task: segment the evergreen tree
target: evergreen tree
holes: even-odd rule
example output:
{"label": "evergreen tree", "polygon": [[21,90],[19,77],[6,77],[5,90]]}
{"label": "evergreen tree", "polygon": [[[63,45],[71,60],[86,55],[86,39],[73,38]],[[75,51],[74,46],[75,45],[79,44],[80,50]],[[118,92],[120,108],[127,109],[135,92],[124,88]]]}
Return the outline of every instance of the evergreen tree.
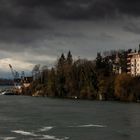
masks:
{"label": "evergreen tree", "polygon": [[57,66],[58,66],[58,69],[63,67],[66,61],[65,56],[62,52],[62,54],[60,58],[59,58]]}
{"label": "evergreen tree", "polygon": [[101,53],[97,53],[96,62],[96,69],[101,69],[102,67],[103,57],[102,59]]}
{"label": "evergreen tree", "polygon": [[68,65],[72,65],[73,61],[72,55],[70,51],[69,51],[67,55],[67,63]]}
{"label": "evergreen tree", "polygon": [[66,60],[64,55],[62,52],[62,54],[58,61],[57,68],[56,67],[57,71],[57,76],[56,74],[57,83],[58,95],[61,97],[65,97],[66,96],[65,85],[66,78],[65,73]]}

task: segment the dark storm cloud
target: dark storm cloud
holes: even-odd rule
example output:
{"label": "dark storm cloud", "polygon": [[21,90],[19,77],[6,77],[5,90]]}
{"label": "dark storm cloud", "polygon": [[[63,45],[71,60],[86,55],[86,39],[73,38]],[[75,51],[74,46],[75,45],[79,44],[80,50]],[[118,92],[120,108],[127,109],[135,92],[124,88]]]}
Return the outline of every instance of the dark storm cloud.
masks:
{"label": "dark storm cloud", "polygon": [[[16,43],[24,44],[31,43],[35,41],[47,39],[60,37],[69,38],[69,39],[78,37],[82,35],[81,33],[76,35],[72,32],[71,34],[65,33],[65,28],[64,30],[63,26],[66,20],[69,29],[74,27],[70,23],[74,21],[79,21],[79,25],[83,21],[95,21],[100,20],[101,22],[106,18],[113,19],[124,15],[136,17],[140,16],[140,11],[139,4],[140,6],[140,1],[136,0],[79,0],[0,0],[0,42],[12,43]],[[123,29],[126,31],[133,32],[139,34],[140,32],[139,26],[135,23],[131,25],[126,25]],[[62,31],[55,32],[56,29],[60,28],[58,22],[62,20],[64,21],[61,26]],[[101,36],[100,38],[106,39],[110,37],[106,36]],[[104,22],[102,24],[104,27]],[[82,26],[82,30],[84,26]]]}
{"label": "dark storm cloud", "polygon": [[[91,19],[102,18],[108,16],[113,16],[114,12],[116,8],[114,3],[109,0],[102,1],[100,0],[74,0],[76,1],[70,0],[69,1],[63,0],[15,0],[8,0],[5,2],[2,1],[2,7],[4,11],[0,12],[4,14],[1,16],[5,19],[4,20],[10,20],[10,24],[16,25],[24,28],[38,26],[40,27],[41,19],[45,20],[46,17],[49,16],[56,19],[73,20],[86,20]],[[40,17],[40,13],[41,11],[41,16],[43,16],[43,18]],[[6,19],[3,15],[6,15],[7,17]]]}
{"label": "dark storm cloud", "polygon": [[5,0],[0,0],[0,27],[5,28],[12,28],[29,29],[39,29],[43,27],[43,19],[47,19],[47,12],[45,11],[38,5],[38,7],[30,7],[30,3],[29,1],[27,5],[21,2],[24,2],[21,0],[20,3],[18,1],[14,0],[10,1],[12,0],[3,1]]}
{"label": "dark storm cloud", "polygon": [[22,29],[28,28],[33,29],[45,27],[48,21],[52,18],[56,19],[71,20],[89,20],[94,19],[92,20],[107,18],[114,18],[117,16],[125,15],[138,16],[140,15],[140,1],[138,0],[86,0],[0,0],[0,26],[3,27],[7,27],[24,28]]}
{"label": "dark storm cloud", "polygon": [[140,7],[139,9],[140,5],[140,1],[138,0],[116,0],[118,11],[123,14],[134,16],[140,16]]}
{"label": "dark storm cloud", "polygon": [[44,9],[44,11],[53,17],[63,19],[72,19],[76,20],[81,19],[95,19],[107,17],[112,17],[116,16],[116,14],[122,15],[123,14],[129,15],[138,16],[140,15],[140,10],[139,5],[140,7],[140,1],[138,0],[95,0],[52,0],[19,0],[15,0],[15,6],[20,6],[27,10],[28,9],[35,9],[39,7]]}

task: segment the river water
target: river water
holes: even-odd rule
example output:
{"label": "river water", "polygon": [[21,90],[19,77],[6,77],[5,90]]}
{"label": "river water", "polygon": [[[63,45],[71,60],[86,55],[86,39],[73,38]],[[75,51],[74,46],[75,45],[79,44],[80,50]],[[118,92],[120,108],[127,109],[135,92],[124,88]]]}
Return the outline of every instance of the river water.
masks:
{"label": "river water", "polygon": [[136,103],[125,103],[113,102],[91,101],[75,100],[59,99],[55,99],[39,97],[15,96],[0,96],[0,140],[45,140],[107,140],[105,139],[112,140],[140,140],[140,104]]}

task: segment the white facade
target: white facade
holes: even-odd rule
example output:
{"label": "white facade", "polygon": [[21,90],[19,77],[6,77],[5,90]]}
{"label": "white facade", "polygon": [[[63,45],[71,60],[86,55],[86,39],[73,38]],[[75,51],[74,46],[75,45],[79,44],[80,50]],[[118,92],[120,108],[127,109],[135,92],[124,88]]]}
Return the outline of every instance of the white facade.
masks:
{"label": "white facade", "polygon": [[129,70],[130,68],[130,74],[133,76],[140,76],[140,54],[138,53],[136,53],[132,55],[130,59],[130,64],[128,68]]}

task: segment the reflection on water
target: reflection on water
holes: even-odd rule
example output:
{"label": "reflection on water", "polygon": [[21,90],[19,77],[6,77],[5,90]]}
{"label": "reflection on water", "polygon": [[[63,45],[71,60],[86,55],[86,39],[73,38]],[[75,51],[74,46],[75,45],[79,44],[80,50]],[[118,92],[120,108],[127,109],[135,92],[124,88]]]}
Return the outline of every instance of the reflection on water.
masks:
{"label": "reflection on water", "polygon": [[[34,132],[28,132],[21,130],[15,130],[11,132],[19,134],[22,136],[22,135],[25,136],[31,136],[35,139],[44,139],[57,140],[66,140],[70,138],[67,137],[61,138],[57,138],[56,136],[39,134],[39,132],[34,133],[36,132],[32,133]],[[45,128],[47,128],[46,126]],[[48,131],[48,130],[47,129],[47,131]],[[15,137],[14,138],[15,140]]]}
{"label": "reflection on water", "polygon": [[87,125],[83,125],[71,126],[68,127],[80,127],[84,128],[88,127],[92,127],[103,128],[108,126],[94,124],[88,124]]}
{"label": "reflection on water", "polygon": [[38,130],[41,132],[49,131],[50,130],[54,128],[51,126],[46,126],[48,127],[44,127]]}
{"label": "reflection on water", "polygon": [[[27,136],[31,136],[36,137],[39,139],[44,139],[59,140],[65,140],[69,139],[69,137],[59,138],[55,137],[57,136],[45,135],[39,133],[42,132],[46,132],[54,128],[53,126],[46,126],[42,128],[37,131],[34,130],[34,132],[27,132],[22,130],[18,130],[10,131],[21,135]],[[93,127],[102,128],[107,126],[99,125],[88,124],[86,125],[82,125],[72,126],[68,126],[66,127],[71,127],[75,128],[78,127],[76,128],[80,127],[82,128]]]}

